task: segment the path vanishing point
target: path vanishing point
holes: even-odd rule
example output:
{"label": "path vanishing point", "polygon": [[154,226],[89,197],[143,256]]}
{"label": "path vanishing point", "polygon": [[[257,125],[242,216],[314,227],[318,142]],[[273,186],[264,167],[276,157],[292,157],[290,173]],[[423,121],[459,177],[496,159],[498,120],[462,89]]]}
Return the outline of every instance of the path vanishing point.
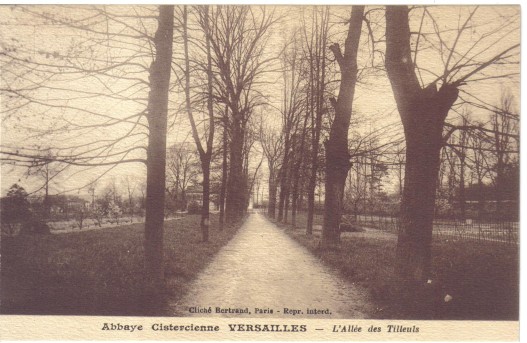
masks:
{"label": "path vanishing point", "polygon": [[[367,318],[372,306],[368,300],[367,291],[346,281],[339,276],[336,271],[324,265],[305,248],[291,238],[260,213],[251,213],[234,238],[225,246],[220,251],[213,260],[191,285],[187,294],[176,304],[170,304],[170,311],[176,316],[235,317],[336,318]],[[216,306],[224,311],[228,309],[247,309],[251,314],[222,313],[216,311]],[[309,310],[318,310],[318,315],[308,314]],[[209,308],[212,313],[198,313]],[[264,311],[274,310],[272,314]]]}

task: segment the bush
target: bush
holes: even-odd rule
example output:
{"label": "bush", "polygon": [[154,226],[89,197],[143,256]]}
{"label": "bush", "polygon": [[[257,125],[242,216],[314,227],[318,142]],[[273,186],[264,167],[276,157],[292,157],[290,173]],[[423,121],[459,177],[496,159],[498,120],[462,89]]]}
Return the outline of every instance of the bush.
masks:
{"label": "bush", "polygon": [[113,201],[112,200],[109,204],[108,209],[108,214],[113,220],[112,222],[119,224],[119,220],[122,215],[122,210],[119,206],[118,204]]}
{"label": "bush", "polygon": [[28,221],[24,223],[21,229],[20,233],[25,234],[50,234],[50,227],[43,221],[37,218],[31,217]]}
{"label": "bush", "polygon": [[348,222],[342,222],[339,226],[341,232],[363,232],[364,230],[358,226]]}
{"label": "bush", "polygon": [[24,188],[17,184],[13,184],[10,188],[7,194],[7,196],[1,199],[1,222],[8,224],[19,223],[23,223],[27,221],[31,216],[30,205],[27,199],[28,195]]}
{"label": "bush", "polygon": [[201,213],[201,205],[196,201],[192,201],[188,203],[187,208],[187,213],[190,214],[197,214]]}

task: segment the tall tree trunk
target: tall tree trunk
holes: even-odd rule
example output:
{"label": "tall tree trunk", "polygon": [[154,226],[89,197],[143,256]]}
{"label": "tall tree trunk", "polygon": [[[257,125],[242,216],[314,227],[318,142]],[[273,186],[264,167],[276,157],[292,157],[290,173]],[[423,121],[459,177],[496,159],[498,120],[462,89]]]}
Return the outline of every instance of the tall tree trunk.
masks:
{"label": "tall tree trunk", "polygon": [[259,191],[260,187],[258,182],[256,185],[255,193],[252,194],[254,194],[253,199],[254,204],[254,208],[259,208]]}
{"label": "tall tree trunk", "polygon": [[212,153],[215,128],[213,106],[213,87],[212,64],[209,29],[209,17],[208,6],[204,7],[203,29],[208,33],[205,35],[207,56],[207,107],[209,120],[208,133],[206,140],[206,150],[202,146],[193,114],[190,97],[190,74],[189,41],[187,23],[187,6],[183,7],[183,33],[185,64],[185,90],[187,111],[191,125],[193,137],[199,154],[203,176],[202,189],[202,206],[200,226],[202,233],[202,241],[207,243],[209,235],[209,215],[210,185],[210,166]]}
{"label": "tall tree trunk", "polygon": [[292,193],[291,215],[291,223],[293,228],[297,227],[296,226],[296,219],[298,208],[298,180],[295,179],[294,181]]}
{"label": "tall tree trunk", "polygon": [[[497,154],[496,173],[495,192],[496,198],[495,218],[499,219],[502,215],[503,189],[504,179],[503,181],[504,167],[504,154],[500,147],[499,138],[500,140],[498,133],[496,133],[496,149]],[[499,132],[497,125],[496,127],[496,132]]]}
{"label": "tall tree trunk", "polygon": [[352,113],[353,101],[358,72],[357,57],[364,11],[364,6],[353,6],[347,37],[345,43],[345,50],[343,55],[338,44],[333,44],[330,48],[338,62],[341,73],[341,79],[338,100],[332,99],[332,103],[335,109],[335,117],[331,126],[329,138],[325,143],[326,158],[324,221],[322,236],[322,244],[329,246],[339,243],[340,239],[340,222],[342,213],[345,183],[348,172],[351,166],[348,148],[348,132]]}
{"label": "tall tree trunk", "polygon": [[[468,141],[468,133],[465,129],[460,132],[459,142],[460,148],[457,152],[460,164],[460,178],[459,183],[458,198],[460,209],[461,218],[465,220],[466,214],[465,175],[466,163],[466,159],[467,155],[466,153]],[[469,123],[466,117],[462,117],[462,125],[468,127]]]}
{"label": "tall tree trunk", "polygon": [[483,182],[482,178],[478,175],[478,185],[477,190],[478,190],[477,194],[478,204],[478,219],[482,219],[483,214],[484,212],[484,208],[485,202],[483,190]]}
{"label": "tall tree trunk", "polygon": [[210,218],[209,220],[210,206],[210,155],[208,161],[202,161],[203,179],[203,183],[202,187],[203,193],[203,202],[202,207],[201,220],[200,225],[202,233],[202,238],[203,242],[207,242],[209,238],[209,224]]}
{"label": "tall tree trunk", "polygon": [[[308,189],[307,187],[308,195],[308,200],[307,198],[308,203],[307,210],[307,221],[306,234],[311,235],[313,231],[314,218],[315,206],[315,192],[317,181],[317,173],[318,163],[315,161],[313,161],[308,182]],[[318,160],[318,148],[317,152],[313,152],[313,158],[316,153]]]}
{"label": "tall tree trunk", "polygon": [[[205,36],[207,56],[207,88],[208,92],[207,97],[207,107],[209,118],[209,122],[208,135],[206,143],[206,150],[201,159],[203,174],[203,200],[201,224],[202,234],[202,238],[204,242],[207,242],[209,237],[209,228],[210,220],[209,216],[210,210],[210,167],[214,140],[215,126],[213,100],[213,82],[212,59],[210,37],[207,33]],[[206,29],[209,29],[209,9],[206,5],[205,19],[206,25]]]}
{"label": "tall tree trunk", "polygon": [[[293,207],[294,198],[294,194],[292,193],[293,189],[293,185],[295,181],[295,170],[298,151],[297,150],[297,135],[293,133],[291,141],[291,149],[290,147],[291,152],[289,156],[288,167],[287,175],[288,175],[285,195],[284,212],[284,222],[288,223],[289,214],[290,206]],[[293,129],[296,133],[298,129],[297,127]]]}
{"label": "tall tree trunk", "polygon": [[277,220],[282,223],[284,216],[284,212],[285,206],[286,196],[288,192],[288,170],[289,162],[290,148],[289,133],[284,131],[285,140],[284,147],[284,156],[280,170],[279,174],[280,182],[280,189],[278,207],[278,215]]}
{"label": "tall tree trunk", "polygon": [[[297,227],[296,226],[296,220],[298,208],[299,188],[299,173],[298,169],[300,168],[299,164],[302,162],[294,164],[295,168],[294,168],[292,177],[293,181],[291,197],[291,223],[293,228]],[[301,156],[302,152],[301,152],[299,158],[298,156],[297,160],[301,161]]]}
{"label": "tall tree trunk", "polygon": [[243,216],[246,203],[246,192],[247,194],[246,179],[243,170],[243,152],[244,134],[237,115],[233,112],[233,122],[231,128],[231,140],[229,149],[230,161],[227,185],[227,191],[225,215],[226,223],[232,223],[241,220]]}
{"label": "tall tree trunk", "polygon": [[459,191],[458,196],[460,208],[461,219],[465,219],[466,215],[466,206],[465,185],[465,154],[463,150],[461,157],[460,155],[460,170]]}
{"label": "tall tree trunk", "polygon": [[154,39],[156,50],[156,56],[150,67],[150,91],[148,101],[148,119],[149,129],[147,159],[146,209],[145,226],[145,240],[144,244],[145,254],[145,264],[147,279],[151,281],[151,289],[147,290],[148,293],[155,292],[163,285],[164,277],[163,254],[163,228],[164,218],[165,184],[166,138],[169,84],[171,71],[174,6],[161,5],[159,9],[158,27]]}
{"label": "tall tree trunk", "polygon": [[[303,127],[302,125],[301,141],[299,153],[294,165],[292,179],[293,177],[292,203],[292,225],[294,229],[296,225],[296,219],[297,213],[301,208],[302,196],[301,198],[300,171],[303,163],[303,159],[305,151],[305,147],[308,115],[304,117]],[[300,201],[300,206],[298,205]]]}
{"label": "tall tree trunk", "polygon": [[277,187],[277,183],[275,173],[274,171],[270,171],[269,176],[269,184],[268,197],[269,195],[268,204],[268,216],[269,216],[274,219],[276,216],[276,205]]}
{"label": "tall tree trunk", "polygon": [[[307,188],[307,213],[306,234],[311,236],[313,229],[314,201],[314,196],[315,184],[313,181],[313,174],[317,175],[316,174],[316,156],[315,158],[312,156],[316,155],[314,151],[315,147],[313,143],[316,129],[315,127],[314,100],[314,71],[312,66],[309,70],[309,90],[307,94],[308,113],[305,115],[310,117],[311,131],[311,147],[312,149],[310,159],[311,157],[311,162],[310,167]],[[310,63],[312,63],[312,55],[310,52]]]}
{"label": "tall tree trunk", "polygon": [[404,189],[401,203],[400,224],[396,255],[397,261],[396,266],[398,275],[402,281],[408,283],[423,282],[429,277],[431,260],[431,248],[436,189],[436,183],[439,173],[443,126],[447,115],[458,94],[457,85],[444,84],[438,91],[434,83],[423,89],[418,82],[411,56],[408,10],[407,6],[386,6],[386,67],[404,129],[406,144],[406,159]]}
{"label": "tall tree trunk", "polygon": [[[432,125],[415,125],[412,136],[420,136],[415,138],[409,137],[405,140],[407,149],[404,187],[400,213],[400,228],[397,246],[397,268],[399,273],[406,281],[423,281],[428,277],[430,270],[433,221],[435,205],[436,181],[440,165],[441,136],[442,131]],[[423,140],[430,142],[423,145]]]}
{"label": "tall tree trunk", "polygon": [[[297,227],[296,226],[296,222],[298,211],[298,205],[300,181],[300,175],[298,171],[293,169],[291,174],[291,188],[290,193],[291,203],[291,223],[293,228]],[[293,168],[297,168],[297,163],[294,161]]]}
{"label": "tall tree trunk", "polygon": [[[329,9],[327,5],[321,13],[320,26],[320,32],[317,27],[315,35],[314,52],[310,50],[310,60],[311,64],[310,73],[310,97],[309,108],[311,116],[311,147],[312,151],[311,156],[311,167],[307,190],[308,194],[308,202],[307,225],[306,232],[308,235],[312,234],[313,229],[315,206],[315,192],[317,185],[317,181],[319,162],[319,154],[320,136],[322,128],[322,119],[324,108],[325,89],[326,83],[325,77],[326,73],[326,51],[328,35]],[[319,193],[319,203],[320,201],[320,191]]]}
{"label": "tall tree trunk", "polygon": [[306,234],[311,235],[313,231],[314,218],[315,206],[315,192],[317,184],[318,160],[321,124],[321,119],[322,113],[317,111],[316,112],[316,118],[312,118],[312,139],[311,166],[307,189],[308,195],[307,221]]}
{"label": "tall tree trunk", "polygon": [[227,128],[228,110],[228,106],[225,106],[223,134],[222,142],[223,146],[222,157],[222,178],[220,192],[219,200],[220,212],[219,216],[220,228],[223,228],[224,224],[225,203],[226,193],[226,189],[228,177],[228,165],[227,161],[228,157],[228,133]]}
{"label": "tall tree trunk", "polygon": [[284,223],[288,223],[288,219],[290,200],[290,195],[289,186],[287,186],[287,190],[284,199],[284,210],[283,221]]}
{"label": "tall tree trunk", "polygon": [[[50,217],[50,211],[51,205],[50,207],[49,190],[49,164],[44,167],[46,168],[45,173],[46,173],[45,188],[45,194],[43,202],[44,210],[44,218],[47,219]],[[92,201],[92,204],[94,204],[94,201]]]}

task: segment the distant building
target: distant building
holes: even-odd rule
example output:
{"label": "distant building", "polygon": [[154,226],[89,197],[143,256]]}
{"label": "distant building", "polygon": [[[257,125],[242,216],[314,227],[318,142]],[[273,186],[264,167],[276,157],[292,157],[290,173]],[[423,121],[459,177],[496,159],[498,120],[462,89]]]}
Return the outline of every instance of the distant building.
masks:
{"label": "distant building", "polygon": [[[203,204],[203,188],[201,184],[194,184],[196,185],[189,186],[186,191],[187,204],[194,201],[195,202],[202,206]],[[210,197],[209,206],[210,210],[215,211],[219,210],[219,205],[220,183],[211,183],[210,188]]]}

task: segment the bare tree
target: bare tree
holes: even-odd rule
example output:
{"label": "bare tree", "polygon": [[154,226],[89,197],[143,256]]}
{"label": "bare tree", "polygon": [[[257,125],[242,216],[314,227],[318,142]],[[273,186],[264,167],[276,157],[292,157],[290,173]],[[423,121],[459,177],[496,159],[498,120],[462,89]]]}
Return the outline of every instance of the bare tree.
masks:
{"label": "bare tree", "polygon": [[357,61],[364,11],[364,6],[353,6],[351,14],[344,52],[342,52],[338,43],[334,43],[330,48],[339,66],[341,77],[338,99],[330,98],[335,111],[335,116],[330,129],[329,139],[325,142],[326,164],[324,221],[322,237],[323,244],[329,246],[340,242],[340,223],[343,206],[343,202],[345,183],[350,166],[350,155],[348,149],[348,133],[352,112],[355,88],[357,82],[358,68]]}
{"label": "bare tree", "polygon": [[307,162],[304,156],[306,152],[306,146],[309,144],[307,134],[309,116],[304,115],[303,123],[301,129],[297,127],[294,137],[295,138],[293,146],[294,151],[293,158],[291,165],[292,173],[291,171],[292,183],[292,198],[291,219],[291,223],[294,229],[296,226],[296,221],[297,213],[300,209],[301,211],[302,201],[301,195],[304,184],[305,174],[302,167]]}
{"label": "bare tree", "polygon": [[127,201],[128,213],[130,217],[130,222],[134,221],[133,220],[135,203],[134,202],[134,194],[137,188],[137,184],[135,180],[131,177],[127,175],[123,178],[123,182],[126,188]]}
{"label": "bare tree", "polygon": [[222,168],[221,185],[219,199],[220,215],[219,213],[220,230],[224,226],[226,190],[227,183],[228,179],[228,158],[229,152],[228,148],[229,146],[228,121],[228,106],[226,105],[222,115],[221,122],[223,130],[221,152],[222,150]]}
{"label": "bare tree", "polygon": [[496,162],[495,166],[494,179],[496,198],[496,211],[498,216],[502,214],[503,198],[503,192],[505,181],[505,172],[506,166],[510,163],[511,151],[517,151],[518,142],[513,139],[513,135],[518,132],[518,127],[519,117],[515,112],[513,108],[513,96],[509,93],[502,93],[500,104],[491,117],[493,134],[492,141]]}
{"label": "bare tree", "polygon": [[305,133],[301,135],[299,129],[302,122],[301,117],[302,112],[305,108],[305,102],[303,97],[302,88],[305,81],[302,74],[303,70],[306,66],[302,63],[301,54],[301,42],[298,31],[294,31],[286,42],[281,54],[282,82],[283,80],[281,105],[282,127],[283,152],[279,172],[279,179],[280,187],[277,220],[287,222],[288,215],[291,196],[291,189],[295,179],[295,162],[298,158],[298,151],[297,146],[300,142],[305,140]]}
{"label": "bare tree", "polygon": [[[500,104],[492,107],[482,106],[478,111],[490,113],[489,119],[485,122],[471,120],[463,115],[459,124],[445,123],[446,131],[444,136],[446,148],[457,155],[457,160],[449,159],[452,169],[449,178],[455,181],[458,174],[459,186],[454,190],[456,186],[451,181],[449,194],[453,194],[456,190],[459,201],[462,201],[464,190],[463,184],[465,177],[465,169],[470,169],[471,184],[475,178],[476,182],[478,205],[478,214],[480,219],[484,213],[485,193],[484,188],[492,186],[496,206],[494,216],[500,217],[503,213],[502,202],[504,195],[511,190],[502,185],[511,185],[505,174],[515,165],[519,151],[518,116],[512,105],[513,101],[512,95],[506,91],[501,94]],[[486,185],[485,180],[490,180],[491,185]],[[461,209],[463,213],[463,203]]]}
{"label": "bare tree", "polygon": [[154,43],[156,50],[156,56],[150,67],[150,91],[148,101],[148,113],[147,117],[149,125],[147,160],[146,201],[145,234],[145,250],[146,272],[152,283],[152,294],[158,294],[164,280],[163,239],[163,231],[165,200],[166,133],[167,129],[168,95],[171,70],[174,12],[174,7],[170,5],[161,5],[159,9],[158,27],[154,39]]}
{"label": "bare tree", "polygon": [[169,147],[167,153],[167,180],[169,193],[175,202],[177,210],[185,210],[187,205],[187,200],[186,193],[189,186],[198,182],[198,178],[200,171],[198,158],[196,151],[192,147],[189,142],[180,142]]}
{"label": "bare tree", "polygon": [[261,95],[256,89],[257,83],[261,81],[261,76],[273,58],[265,58],[265,47],[269,34],[270,27],[276,22],[273,13],[269,13],[265,7],[256,8],[247,6],[218,6],[212,9],[209,16],[211,28],[207,33],[213,53],[212,59],[217,71],[214,75],[216,80],[214,94],[218,101],[228,106],[229,150],[229,168],[227,184],[225,214],[227,222],[233,222],[241,219],[245,212],[248,196],[248,180],[244,178],[243,166],[244,162],[243,158],[244,146],[246,139],[246,130],[249,119],[254,107],[260,105]]}
{"label": "bare tree", "polygon": [[[460,87],[470,81],[479,80],[475,77],[494,64],[512,62],[517,54],[519,43],[508,46],[493,55],[483,53],[489,49],[479,50],[480,46],[489,42],[483,39],[473,40],[472,45],[462,47],[457,44],[469,28],[478,7],[470,9],[466,20],[460,22],[453,41],[447,44],[441,35],[436,20],[425,7],[422,13],[423,18],[429,15],[444,54],[442,70],[437,77],[427,84],[422,84],[422,73],[426,69],[416,66],[421,34],[416,40],[413,52],[409,20],[409,9],[405,6],[386,6],[386,67],[404,129],[406,142],[406,157],[404,190],[401,204],[400,225],[397,248],[397,272],[404,282],[423,282],[430,275],[431,257],[432,227],[436,190],[436,184],[440,163],[440,152],[443,145],[443,127],[448,113],[458,98]],[[491,78],[507,76],[500,74]],[[424,38],[431,38],[425,34]]]}
{"label": "bare tree", "polygon": [[36,159],[28,166],[27,173],[28,176],[36,176],[43,180],[43,185],[31,193],[36,193],[44,189],[44,196],[42,206],[42,214],[45,220],[50,217],[50,186],[55,183],[62,173],[68,169],[69,165],[67,164],[54,163],[54,160],[51,151],[48,151],[45,155],[48,159]]}
{"label": "bare tree", "polygon": [[482,218],[484,210],[485,203],[484,184],[484,180],[487,176],[490,170],[485,166],[489,164],[486,160],[486,154],[484,150],[486,145],[485,139],[482,138],[481,132],[477,132],[469,135],[468,146],[469,144],[470,155],[473,162],[471,170],[473,176],[476,180],[477,191],[478,213],[478,217]]}
{"label": "bare tree", "polygon": [[[157,294],[163,279],[163,223],[167,113],[173,33],[173,6],[127,8],[79,7],[56,12],[54,7],[20,7],[13,8],[19,16],[12,15],[11,19],[38,26],[48,24],[47,32],[54,40],[35,52],[30,45],[19,44],[22,48],[14,46],[3,49],[0,55],[4,68],[2,74],[2,99],[12,99],[2,110],[4,118],[25,121],[26,141],[23,147],[2,142],[2,161],[9,160],[21,165],[50,159],[39,152],[52,147],[54,161],[85,169],[92,167],[104,168],[101,176],[122,163],[144,163],[147,170],[145,238],[145,262],[146,280],[151,281],[146,293]],[[71,36],[60,34],[64,29],[79,33],[77,40],[70,40]],[[155,36],[151,34],[157,25]]]}
{"label": "bare tree", "polygon": [[[309,74],[306,92],[306,104],[308,115],[310,118],[310,135],[311,139],[310,150],[310,174],[307,189],[307,205],[308,214],[306,230],[307,234],[312,234],[315,205],[315,191],[317,184],[317,177],[319,170],[319,161],[320,139],[322,128],[322,119],[325,109],[325,93],[327,80],[326,76],[327,68],[326,48],[328,44],[329,18],[329,7],[322,8],[313,8],[313,12],[311,16],[311,23],[307,23],[304,17],[304,31],[305,49],[304,53],[307,61],[307,68],[309,68]],[[308,24],[312,28],[308,32]]]}
{"label": "bare tree", "polygon": [[283,143],[282,136],[271,129],[266,127],[262,124],[260,128],[259,137],[259,142],[262,147],[263,153],[266,158],[269,172],[268,185],[268,199],[267,214],[272,218],[276,218],[276,206],[278,183],[278,173],[280,169],[280,161],[282,160],[283,148]]}
{"label": "bare tree", "polygon": [[185,92],[186,108],[189,119],[191,125],[192,133],[200,158],[203,177],[202,186],[203,197],[202,204],[201,222],[202,240],[207,243],[209,235],[209,214],[210,192],[210,171],[215,129],[214,107],[213,100],[213,77],[211,49],[210,39],[211,35],[211,26],[209,20],[209,6],[197,7],[199,25],[204,32],[205,40],[206,63],[203,71],[205,72],[207,81],[206,98],[208,118],[208,122],[204,130],[207,133],[205,139],[205,148],[203,145],[198,130],[191,100],[191,74],[189,48],[188,21],[188,17],[187,6],[183,6],[182,12],[182,32],[184,47],[184,56]]}

